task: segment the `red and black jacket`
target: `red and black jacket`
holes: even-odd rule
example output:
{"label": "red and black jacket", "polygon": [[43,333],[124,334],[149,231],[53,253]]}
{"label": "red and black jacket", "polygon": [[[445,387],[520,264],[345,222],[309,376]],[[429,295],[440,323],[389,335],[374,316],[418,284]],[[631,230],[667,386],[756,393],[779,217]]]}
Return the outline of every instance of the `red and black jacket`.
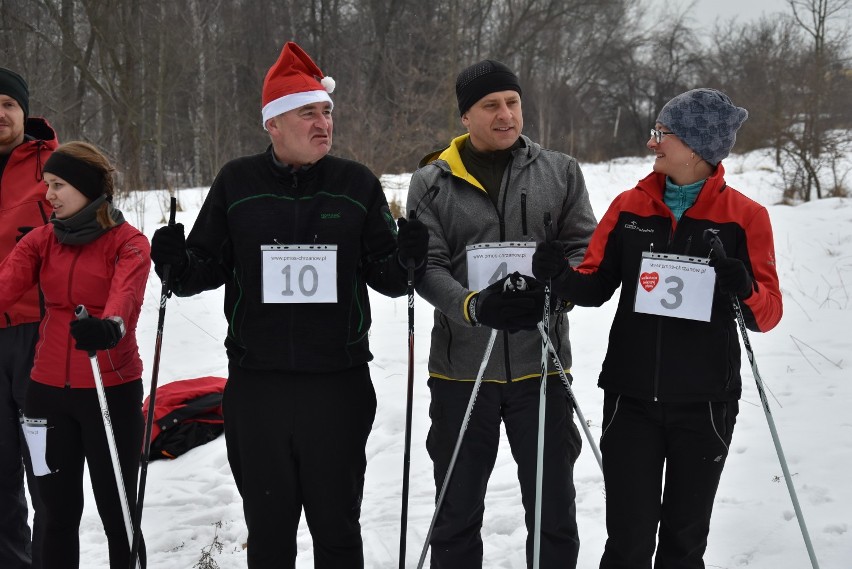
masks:
{"label": "red and black jacket", "polygon": [[555,279],[553,291],[581,306],[599,306],[609,299],[620,285],[622,290],[610,334],[608,348],[598,383],[605,390],[647,400],[672,401],[736,400],[741,394],[740,362],[741,356],[735,319],[728,296],[717,291],[714,297],[710,322],[706,322],[638,313],[633,310],[642,253],[648,251],[704,257],[710,256],[710,246],[702,239],[705,229],[713,229],[721,240],[729,257],[741,258],[754,281],[754,293],[740,303],[747,327],[755,331],[768,331],[779,322],[782,314],[782,302],[776,270],[772,230],[766,208],[726,185],[723,168],[720,164],[715,173],[707,179],[695,202],[678,221],[663,201],[666,175],[653,173],[614,200],[596,230],[577,275]]}

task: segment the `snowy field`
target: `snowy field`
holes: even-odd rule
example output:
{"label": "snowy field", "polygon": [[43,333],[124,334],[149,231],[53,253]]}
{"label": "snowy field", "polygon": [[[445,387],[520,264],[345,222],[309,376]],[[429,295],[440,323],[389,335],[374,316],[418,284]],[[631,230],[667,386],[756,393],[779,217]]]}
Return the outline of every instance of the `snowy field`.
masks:
{"label": "snowy field", "polygon": [[[822,569],[852,569],[852,344],[849,334],[852,316],[852,199],[826,199],[793,207],[780,205],[780,179],[768,155],[758,152],[726,159],[727,183],[768,206],[775,232],[778,267],[786,312],[779,326],[768,334],[750,334],[760,372],[768,388],[774,417],[819,562]],[[730,454],[718,494],[705,561],[708,568],[801,569],[811,566],[745,354],[743,356],[744,393]],[[202,567],[244,568],[247,533],[240,500],[227,463],[224,436],[173,461],[150,463],[143,521],[150,569],[192,569],[207,551],[213,562]],[[398,568],[407,363],[407,299],[391,300],[374,293],[371,345],[375,357],[371,370],[378,397],[378,412],[367,449],[368,461],[362,519],[366,566],[371,569]],[[227,376],[221,289],[190,298],[173,298],[168,302],[159,383],[208,375]],[[407,567],[415,567],[433,514],[435,492],[425,442],[429,424],[426,369],[432,309],[419,297],[415,303],[415,377]],[[489,486],[483,532],[486,568],[523,569],[525,530],[514,464],[505,436]],[[601,308],[579,308],[571,312],[575,391],[595,439],[600,435],[603,393],[595,386],[615,305],[614,299]],[[605,542],[603,478],[584,436],[584,450],[576,464],[577,514],[581,539],[579,568],[596,568]],[[582,167],[598,219],[613,198],[650,172],[651,158],[633,158]],[[108,568],[105,539],[90,491],[81,527],[81,566],[90,569]],[[138,331],[145,368],[146,392],[151,378],[160,284],[152,270]],[[119,205],[129,220],[149,236],[165,221],[166,193],[149,191],[142,201],[132,198]],[[191,227],[206,190],[180,190],[178,221]],[[299,533],[298,569],[313,568],[311,539],[304,522]],[[383,178],[389,200],[405,201],[408,175]]]}

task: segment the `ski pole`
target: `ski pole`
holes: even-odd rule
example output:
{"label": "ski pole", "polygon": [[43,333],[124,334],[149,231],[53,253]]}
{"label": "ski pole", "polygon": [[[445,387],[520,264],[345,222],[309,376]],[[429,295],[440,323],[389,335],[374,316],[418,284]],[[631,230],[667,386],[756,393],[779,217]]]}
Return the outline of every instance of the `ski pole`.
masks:
{"label": "ski pole", "polygon": [[600,452],[596,443],[595,443],[591,432],[574,393],[555,348],[541,325],[539,330],[543,338],[546,339],[547,345],[561,379],[576,412],[578,420],[581,424],[602,472],[603,472],[602,459]]}
{"label": "ski pole", "polygon": [[[399,569],[404,569],[405,565],[409,492],[411,434],[413,399],[414,365],[414,260],[410,257],[407,261],[407,289],[408,311],[408,368],[406,406],[406,415],[404,449],[403,481],[402,492],[401,525],[399,561]],[[409,215],[410,220],[415,219],[415,210],[410,210]]]}
{"label": "ski pole", "polygon": [[[815,553],[805,522],[780,441],[765,392],[763,383],[748,336],[741,307],[737,296],[733,292],[730,296],[730,300],[748,357],[759,395],[782,470],[813,569],[819,568]],[[708,243],[717,257],[724,260],[727,256],[723,244],[717,235],[708,229],[703,232],[703,240]]]}
{"label": "ski pole", "polygon": [[[547,340],[549,336],[549,322],[551,278],[545,282],[544,295],[544,305],[542,319],[538,325],[544,334],[541,351],[541,375],[537,443],[534,520],[533,551],[533,569],[539,569],[540,565],[542,503],[543,475],[543,464],[545,437],[546,392],[548,373],[548,359]],[[551,241],[552,233],[552,222],[550,212],[545,212],[543,220],[547,242]]]}
{"label": "ski pole", "polygon": [[[129,505],[125,486],[118,457],[114,434],[100,370],[95,350],[88,353],[92,369],[97,395],[105,429],[107,442],[112,463],[127,535],[129,545],[133,539],[132,526]],[[82,320],[90,317],[84,305],[78,305],[75,310],[76,320]]]}
{"label": "ski pole", "polygon": [[462,442],[475,402],[481,382],[495,342],[498,330],[493,328],[477,375],[467,407],[465,412],[460,430],[448,468],[445,475],[430,525],[428,530],[423,548],[418,562],[417,569],[422,569],[433,531],[457,458]]}
{"label": "ski pole", "polygon": [[[141,544],[141,520],[147,477],[147,470],[150,457],[150,450],[158,380],[166,306],[167,300],[171,293],[169,285],[171,266],[166,264],[163,269],[158,321],[155,343],[154,359],[152,369],[152,376],[142,452],[140,459],[140,475],[138,493],[133,524],[133,537],[131,545],[130,564],[130,569],[136,568]],[[176,213],[176,198],[172,196],[170,202],[170,215],[168,225],[174,225]]]}

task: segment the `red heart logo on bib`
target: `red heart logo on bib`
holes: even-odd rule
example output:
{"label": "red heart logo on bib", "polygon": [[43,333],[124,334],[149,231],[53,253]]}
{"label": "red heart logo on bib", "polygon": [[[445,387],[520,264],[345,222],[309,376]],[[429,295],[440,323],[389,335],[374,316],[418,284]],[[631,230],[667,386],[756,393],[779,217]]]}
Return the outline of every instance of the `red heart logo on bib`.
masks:
{"label": "red heart logo on bib", "polygon": [[643,288],[648,292],[652,291],[655,288],[659,281],[659,276],[657,272],[653,272],[651,273],[641,273],[640,278],[640,283]]}

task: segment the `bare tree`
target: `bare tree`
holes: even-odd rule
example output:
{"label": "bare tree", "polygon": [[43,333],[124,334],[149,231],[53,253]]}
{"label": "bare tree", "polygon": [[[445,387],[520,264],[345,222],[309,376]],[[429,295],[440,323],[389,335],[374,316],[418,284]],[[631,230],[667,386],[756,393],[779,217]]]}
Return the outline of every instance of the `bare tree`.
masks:
{"label": "bare tree", "polygon": [[785,199],[808,201],[814,196],[818,199],[824,197],[825,171],[833,172],[833,192],[841,191],[838,185],[837,164],[850,141],[848,133],[832,130],[831,120],[827,113],[829,102],[835,95],[836,87],[832,70],[841,59],[841,51],[846,42],[845,26],[833,31],[830,24],[848,13],[850,0],[788,0],[795,21],[810,40],[810,48],[807,53],[800,83],[800,91],[796,100],[800,105],[786,132],[786,137],[782,149],[784,155],[782,159],[785,182]]}
{"label": "bare tree", "polygon": [[802,73],[807,69],[806,47],[794,21],[787,15],[778,14],[761,20],[753,24],[730,23],[714,30],[712,48],[704,61],[704,75],[708,84],[715,86],[729,94],[737,104],[749,109],[750,115],[737,137],[737,147],[740,151],[772,146],[776,149],[776,162],[780,165],[781,152],[787,138],[788,127],[791,121],[790,101],[799,95]]}
{"label": "bare tree", "polygon": [[754,25],[729,25],[707,46],[698,43],[686,11],[666,11],[666,25],[643,29],[644,0],[282,0],[271,3],[258,0],[173,0],[0,0],[0,42],[5,66],[15,68],[31,82],[31,109],[49,117],[63,140],[82,138],[102,146],[120,165],[125,190],[207,184],[227,159],[261,151],[269,142],[260,122],[262,80],[286,40],[298,41],[335,80],[335,154],[364,162],[378,173],[412,171],[420,159],[462,132],[453,85],[460,69],[485,57],[502,61],[518,72],[524,89],[525,132],[548,147],[573,154],[584,161],[639,152],[660,106],[679,92],[702,84],[722,88],[753,112],[740,137],[740,149],[775,144],[780,155],[811,161],[800,170],[802,197],[828,195],[844,184],[844,170],[829,159],[842,149],[840,133],[852,126],[852,75],[848,70],[849,46],[831,23],[840,21],[852,0],[789,0],[791,16]]}

